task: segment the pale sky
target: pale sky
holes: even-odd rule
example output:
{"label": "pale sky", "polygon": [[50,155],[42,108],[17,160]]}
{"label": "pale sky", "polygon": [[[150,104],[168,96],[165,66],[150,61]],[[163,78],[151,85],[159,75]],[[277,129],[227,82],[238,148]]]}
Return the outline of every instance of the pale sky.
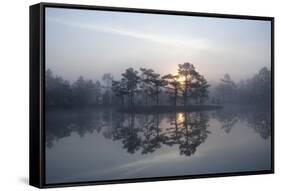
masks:
{"label": "pale sky", "polygon": [[261,68],[265,66],[270,69],[271,41],[271,28],[270,21],[265,21],[234,19],[182,16],[153,14],[132,13],[86,10],[54,8],[46,8],[46,67],[51,69],[56,74],[70,81],[76,80],[80,75],[95,80],[100,79],[104,73],[111,73],[117,80],[127,68],[132,67],[136,69],[143,67],[150,68],[163,75],[177,72],[177,65],[186,62],[192,63],[200,73],[204,75],[208,81],[218,81],[225,73],[229,73],[234,80],[250,77]]}

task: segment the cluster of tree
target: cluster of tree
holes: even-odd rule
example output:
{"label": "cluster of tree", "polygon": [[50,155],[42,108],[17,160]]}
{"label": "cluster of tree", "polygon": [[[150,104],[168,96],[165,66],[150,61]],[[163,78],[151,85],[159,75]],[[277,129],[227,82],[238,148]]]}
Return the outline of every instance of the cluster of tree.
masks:
{"label": "cluster of tree", "polygon": [[[137,71],[132,68],[128,68],[122,75],[122,78],[118,81],[113,81],[112,85],[112,89],[114,93],[120,100],[121,106],[134,107],[137,103],[143,105],[160,105],[160,94],[163,101],[167,97],[170,101],[173,106],[181,104],[185,106],[190,103],[203,104],[208,97],[208,89],[209,85],[203,75],[200,75],[196,70],[193,64],[187,62],[183,64],[179,64],[178,73],[177,75],[168,74],[162,76],[151,69],[141,68],[140,67],[140,71]],[[178,100],[182,101],[179,104]]]}
{"label": "cluster of tree", "polygon": [[241,80],[240,82],[236,83],[232,80],[230,76],[226,73],[222,80],[221,78],[221,82],[216,88],[216,93],[215,97],[213,101],[224,103],[229,103],[252,104],[271,104],[271,71],[264,67],[255,75],[253,77],[246,80]]}
{"label": "cluster of tree", "polygon": [[45,80],[46,80],[46,107],[53,106],[84,106],[101,105],[106,105],[111,104],[111,82],[113,78],[110,74],[104,74],[103,79],[104,85],[99,81],[93,82],[95,81],[85,79],[81,76],[74,82],[72,84],[66,80],[65,81],[62,77],[56,76],[53,73],[49,68],[46,72]]}
{"label": "cluster of tree", "polygon": [[168,101],[174,106],[181,105],[185,106],[190,103],[202,104],[208,99],[208,89],[209,85],[203,75],[199,74],[191,63],[185,63],[183,64],[179,64],[178,73],[177,75],[168,74],[162,76],[151,69],[141,68],[139,72],[132,68],[128,68],[121,76],[121,80],[114,80],[112,75],[108,74],[104,74],[101,82],[98,80],[95,82],[91,80],[85,80],[82,76],[78,78],[78,80],[71,84],[71,83],[58,76],[55,76],[49,68],[46,72],[46,106],[81,106],[104,105],[120,105],[124,107],[132,108],[138,105],[147,106],[164,104]]}

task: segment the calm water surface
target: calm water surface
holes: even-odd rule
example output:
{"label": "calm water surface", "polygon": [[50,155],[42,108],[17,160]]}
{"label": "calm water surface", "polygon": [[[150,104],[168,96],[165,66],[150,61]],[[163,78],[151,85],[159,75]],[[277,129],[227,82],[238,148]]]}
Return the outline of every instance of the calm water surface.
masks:
{"label": "calm water surface", "polygon": [[271,166],[271,115],[270,110],[251,107],[238,107],[228,106],[223,109],[214,111],[158,114],[140,114],[120,113],[110,109],[48,110],[46,114],[46,183],[55,183],[106,180],[184,175],[247,171],[269,170]]}

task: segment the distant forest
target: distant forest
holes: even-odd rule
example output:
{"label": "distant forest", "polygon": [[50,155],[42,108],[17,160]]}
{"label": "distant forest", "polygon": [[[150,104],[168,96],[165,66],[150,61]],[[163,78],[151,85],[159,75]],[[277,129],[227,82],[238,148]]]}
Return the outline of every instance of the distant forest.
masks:
{"label": "distant forest", "polygon": [[232,80],[229,74],[225,74],[218,85],[217,84],[211,94],[209,90],[210,85],[202,74],[197,71],[193,64],[187,62],[178,66],[178,74],[175,75],[171,74],[162,75],[151,69],[141,68],[138,70],[131,68],[126,69],[121,75],[121,79],[117,80],[109,73],[105,73],[101,80],[94,81],[90,79],[86,79],[82,76],[72,83],[55,74],[48,68],[45,75],[46,83],[46,107],[86,107],[111,106],[131,108],[139,106],[145,107],[148,106],[161,106],[159,105],[181,106],[209,104],[225,104],[229,103],[242,104],[271,104],[271,71],[265,67],[261,69],[251,78],[237,82],[237,83]]}

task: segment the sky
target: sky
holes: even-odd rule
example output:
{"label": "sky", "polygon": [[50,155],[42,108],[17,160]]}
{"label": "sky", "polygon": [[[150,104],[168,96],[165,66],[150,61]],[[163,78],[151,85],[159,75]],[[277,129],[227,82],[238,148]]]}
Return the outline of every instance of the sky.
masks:
{"label": "sky", "polygon": [[130,66],[137,70],[141,67],[150,68],[163,75],[170,73],[176,74],[178,65],[187,62],[192,63],[200,74],[203,74],[208,81],[215,82],[220,80],[226,72],[236,81],[253,76],[260,69],[265,66],[270,69],[271,57],[271,28],[270,21],[250,20],[203,17],[134,13],[56,8],[46,8],[46,67],[50,69],[56,74],[72,82],[76,80],[81,75],[88,79],[100,80],[104,73],[111,73],[115,79],[120,79],[121,74]]}

